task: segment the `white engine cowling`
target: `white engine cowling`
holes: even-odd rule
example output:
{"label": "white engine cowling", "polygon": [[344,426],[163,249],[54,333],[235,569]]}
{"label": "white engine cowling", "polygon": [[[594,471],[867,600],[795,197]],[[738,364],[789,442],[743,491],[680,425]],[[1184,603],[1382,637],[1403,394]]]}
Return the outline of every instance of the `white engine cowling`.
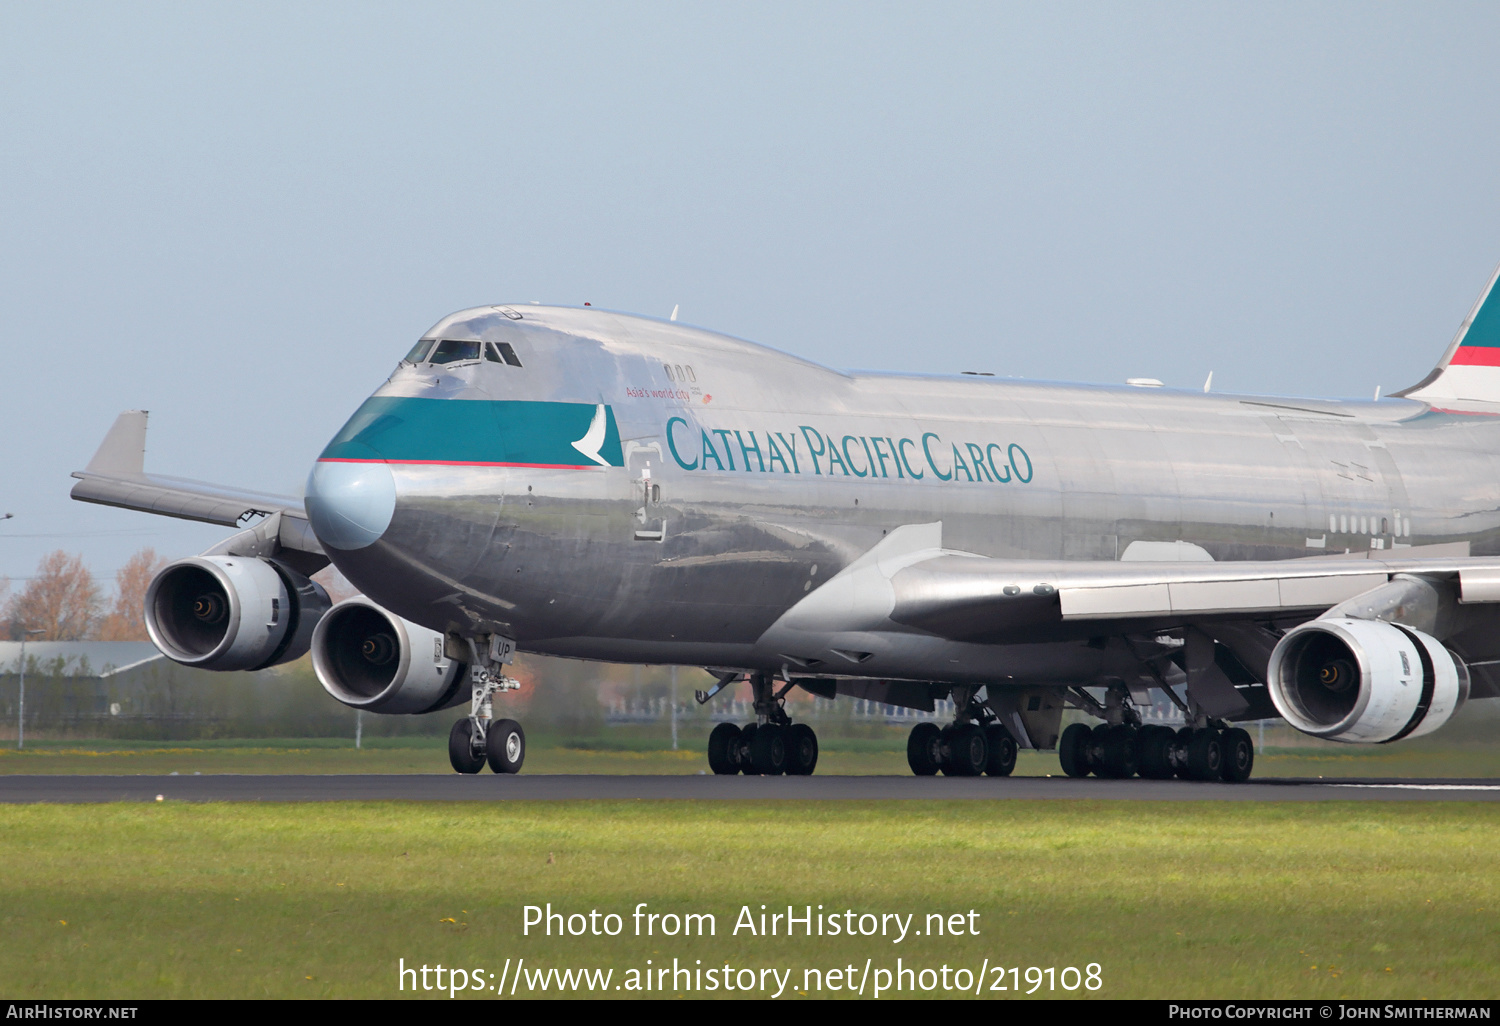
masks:
{"label": "white engine cowling", "polygon": [[1418,630],[1384,621],[1332,618],[1309,621],[1291,630],[1279,641],[1269,660],[1267,685],[1277,710],[1291,725],[1306,733],[1331,740],[1360,743],[1381,743],[1429,733],[1444,724],[1469,696],[1469,669],[1437,640]]}
{"label": "white engine cowling", "polygon": [[257,557],[201,556],[174,561],[159,572],[149,585],[144,603],[147,629],[152,640],[167,657],[179,663],[217,671],[254,670],[294,660],[308,651],[314,628],[331,604],[323,586],[278,564]]}
{"label": "white engine cowling", "polygon": [[364,597],[353,597],[337,604],[318,624],[312,640],[313,665],[319,680],[330,695],[347,706],[373,712],[392,714],[419,714],[446,708],[470,701],[467,665],[445,657],[443,635],[388,612]]}

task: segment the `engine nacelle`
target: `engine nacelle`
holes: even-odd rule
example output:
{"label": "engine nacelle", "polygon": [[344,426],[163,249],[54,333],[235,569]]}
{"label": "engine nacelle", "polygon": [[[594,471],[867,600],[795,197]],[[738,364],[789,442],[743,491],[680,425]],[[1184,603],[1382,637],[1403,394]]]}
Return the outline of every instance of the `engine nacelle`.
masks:
{"label": "engine nacelle", "polygon": [[347,706],[374,712],[392,714],[417,714],[439,710],[470,701],[467,664],[449,660],[444,653],[444,635],[392,614],[362,596],[341,601],[318,624],[312,640],[313,663],[318,678],[330,695]]}
{"label": "engine nacelle", "polygon": [[217,671],[255,670],[297,659],[308,651],[316,624],[330,608],[330,598],[321,585],[274,562],[257,557],[201,556],[174,561],[159,572],[149,585],[144,603],[147,629],[153,642],[169,658],[181,664]]}
{"label": "engine nacelle", "polygon": [[1277,710],[1291,725],[1306,733],[1331,740],[1360,743],[1382,743],[1429,733],[1444,724],[1469,696],[1469,669],[1437,640],[1418,630],[1384,621],[1332,618],[1309,621],[1289,631],[1276,646],[1269,660],[1267,685]]}

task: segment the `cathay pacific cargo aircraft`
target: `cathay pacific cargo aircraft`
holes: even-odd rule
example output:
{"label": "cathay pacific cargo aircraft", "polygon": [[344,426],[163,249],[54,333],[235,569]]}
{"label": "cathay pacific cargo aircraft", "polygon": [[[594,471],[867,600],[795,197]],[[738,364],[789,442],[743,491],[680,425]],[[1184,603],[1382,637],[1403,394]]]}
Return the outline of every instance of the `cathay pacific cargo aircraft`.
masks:
{"label": "cathay pacific cargo aircraft", "polygon": [[[927,710],[950,698],[954,719],[913,728],[907,751],[914,774],[1008,775],[1019,748],[1056,749],[1066,774],[1241,781],[1250,777],[1255,749],[1239,721],[1279,716],[1308,735],[1354,743],[1389,743],[1435,731],[1468,699],[1500,695],[1500,309],[1492,279],[1435,370],[1418,384],[1379,402],[1286,398],[954,376],[842,373],[763,346],[679,323],[593,309],[529,305],[483,306],[447,316],[422,336],[313,465],[302,500],[148,474],[143,465],[146,412],[123,412],[73,489],[73,498],[241,528],[204,554],[170,563],[149,586],[146,625],[163,654],[183,664],[221,671],[263,668],[311,654],[319,681],[340,703],[377,714],[416,714],[467,706],[451,732],[450,761],[459,773],[519,771],[526,736],[502,711],[513,653],[704,667],[722,687],[748,680],[756,722],[717,725],[707,747],[715,774],[812,774],[819,755],[815,732],[787,712],[791,688]],[[1140,710],[1159,690],[1183,711],[1183,729],[1143,724]],[[310,576],[331,562],[363,593],[336,605]],[[1099,720],[1059,729],[1068,708]]]}

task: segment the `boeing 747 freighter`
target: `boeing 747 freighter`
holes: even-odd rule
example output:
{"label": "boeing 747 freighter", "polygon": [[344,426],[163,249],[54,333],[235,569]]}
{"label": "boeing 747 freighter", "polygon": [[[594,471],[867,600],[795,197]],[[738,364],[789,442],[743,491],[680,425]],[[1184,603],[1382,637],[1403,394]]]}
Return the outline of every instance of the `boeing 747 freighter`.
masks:
{"label": "boeing 747 freighter", "polygon": [[[146,612],[151,638],[171,660],[211,670],[253,670],[311,654],[320,682],[341,703],[376,714],[419,714],[461,706],[449,749],[455,771],[517,772],[525,757],[524,730],[502,710],[514,652],[706,668],[722,686],[749,680],[756,722],[717,726],[707,756],[714,773],[812,774],[819,756],[816,734],[786,710],[790,688],[928,710],[951,699],[953,722],[913,728],[907,754],[915,774],[1009,774],[1019,748],[1056,749],[1065,773],[1244,781],[1253,771],[1252,737],[1235,723],[1277,715],[1312,736],[1354,743],[1389,743],[1437,730],[1468,699],[1500,695],[1500,303],[1492,280],[1434,371],[1419,384],[1380,401],[1341,401],[1019,381],[985,376],[844,373],[750,342],[678,323],[593,309],[532,305],[484,306],[447,316],[426,332],[321,453],[300,501],[145,473],[145,412],[122,413],[72,492],[74,498],[240,528],[209,552],[169,564],[150,585]],[[310,576],[331,561],[363,594],[334,605]],[[1145,725],[1139,712],[1158,693],[1182,708],[1184,728]],[[1060,727],[1067,708],[1100,721]]]}

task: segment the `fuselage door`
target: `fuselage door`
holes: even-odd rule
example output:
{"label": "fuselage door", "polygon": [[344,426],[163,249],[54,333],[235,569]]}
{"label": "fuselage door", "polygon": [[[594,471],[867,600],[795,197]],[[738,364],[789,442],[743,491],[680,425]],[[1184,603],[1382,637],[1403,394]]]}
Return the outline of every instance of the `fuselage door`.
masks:
{"label": "fuselage door", "polygon": [[652,476],[653,458],[660,466],[661,447],[658,441],[642,442],[638,440],[628,440],[624,444],[626,466],[632,471],[631,484],[632,491],[631,500],[635,507],[631,525],[635,541],[660,543],[664,539],[665,531],[662,507],[662,486],[660,480]]}

